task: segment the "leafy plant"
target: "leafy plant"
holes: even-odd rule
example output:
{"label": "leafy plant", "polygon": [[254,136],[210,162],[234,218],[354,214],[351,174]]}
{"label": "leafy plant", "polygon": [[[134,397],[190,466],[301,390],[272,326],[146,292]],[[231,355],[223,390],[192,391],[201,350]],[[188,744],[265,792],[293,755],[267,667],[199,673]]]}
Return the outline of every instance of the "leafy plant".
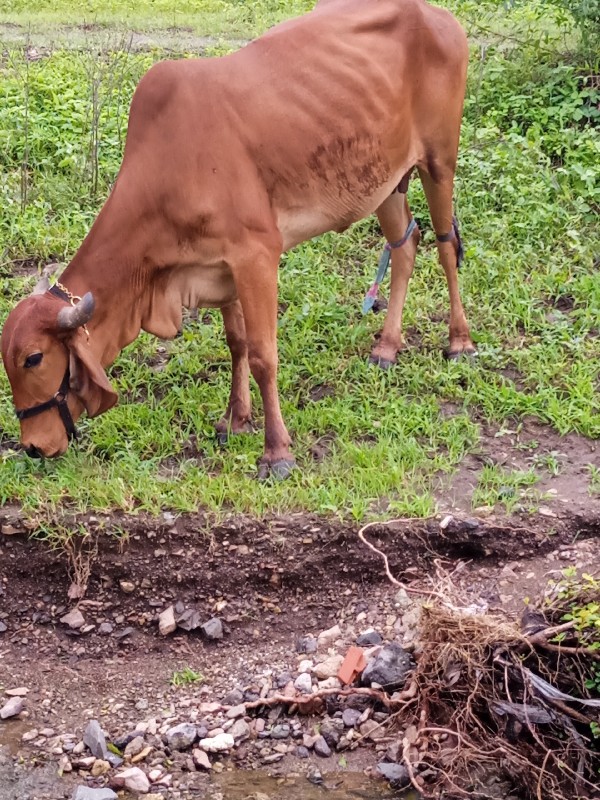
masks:
{"label": "leafy plant", "polygon": [[184,668],[174,672],[171,678],[170,683],[172,686],[177,687],[198,683],[203,683],[205,679],[203,675],[195,671],[189,667]]}

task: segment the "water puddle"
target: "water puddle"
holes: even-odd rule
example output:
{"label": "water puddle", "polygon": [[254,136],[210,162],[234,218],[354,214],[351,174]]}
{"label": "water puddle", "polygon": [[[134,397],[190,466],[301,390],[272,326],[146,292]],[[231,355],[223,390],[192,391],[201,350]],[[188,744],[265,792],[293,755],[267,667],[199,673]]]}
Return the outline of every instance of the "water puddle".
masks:
{"label": "water puddle", "polygon": [[11,719],[7,721],[0,721],[0,748],[5,748],[10,755],[16,755],[18,750],[22,747],[22,735],[33,727],[30,720]]}
{"label": "water puddle", "polygon": [[387,798],[396,798],[400,800],[417,800],[417,794],[413,791],[394,792],[388,788],[384,782],[375,781],[366,777],[363,773],[353,772],[323,774],[323,785],[314,785],[305,776],[274,778],[258,770],[250,772],[226,772],[214,776],[211,781],[214,791],[211,800],[218,800],[219,796],[225,800],[325,800],[383,800]]}

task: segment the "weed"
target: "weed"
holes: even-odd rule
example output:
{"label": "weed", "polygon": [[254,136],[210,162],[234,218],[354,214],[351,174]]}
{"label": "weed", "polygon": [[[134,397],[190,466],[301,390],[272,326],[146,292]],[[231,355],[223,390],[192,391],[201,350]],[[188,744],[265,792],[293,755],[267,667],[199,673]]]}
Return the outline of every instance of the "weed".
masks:
{"label": "weed", "polygon": [[189,667],[184,668],[174,672],[170,680],[170,684],[175,687],[179,687],[197,683],[203,683],[205,679],[203,675],[195,671]]}

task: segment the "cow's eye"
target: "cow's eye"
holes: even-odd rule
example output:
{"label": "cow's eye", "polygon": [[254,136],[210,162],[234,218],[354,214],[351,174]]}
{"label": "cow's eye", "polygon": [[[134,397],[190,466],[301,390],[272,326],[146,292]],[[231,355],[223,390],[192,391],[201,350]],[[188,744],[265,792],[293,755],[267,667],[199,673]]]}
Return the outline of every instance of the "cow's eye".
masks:
{"label": "cow's eye", "polygon": [[26,368],[31,368],[36,366],[40,364],[43,357],[43,353],[37,352],[39,353],[34,353],[30,355],[25,359],[24,366]]}

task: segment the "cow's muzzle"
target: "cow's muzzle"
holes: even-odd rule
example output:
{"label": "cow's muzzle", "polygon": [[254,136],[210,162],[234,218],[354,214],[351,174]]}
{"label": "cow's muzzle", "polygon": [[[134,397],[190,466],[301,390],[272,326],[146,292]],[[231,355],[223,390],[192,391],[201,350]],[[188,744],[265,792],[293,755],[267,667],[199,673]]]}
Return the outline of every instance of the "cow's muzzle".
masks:
{"label": "cow's muzzle", "polygon": [[[53,408],[57,408],[69,440],[78,438],[77,430],[70,411],[68,407],[67,398],[70,382],[70,372],[68,366],[59,388],[52,398],[44,402],[26,409],[15,409],[16,416],[21,421],[36,416]],[[36,447],[31,447],[31,454],[35,457],[39,452]]]}

